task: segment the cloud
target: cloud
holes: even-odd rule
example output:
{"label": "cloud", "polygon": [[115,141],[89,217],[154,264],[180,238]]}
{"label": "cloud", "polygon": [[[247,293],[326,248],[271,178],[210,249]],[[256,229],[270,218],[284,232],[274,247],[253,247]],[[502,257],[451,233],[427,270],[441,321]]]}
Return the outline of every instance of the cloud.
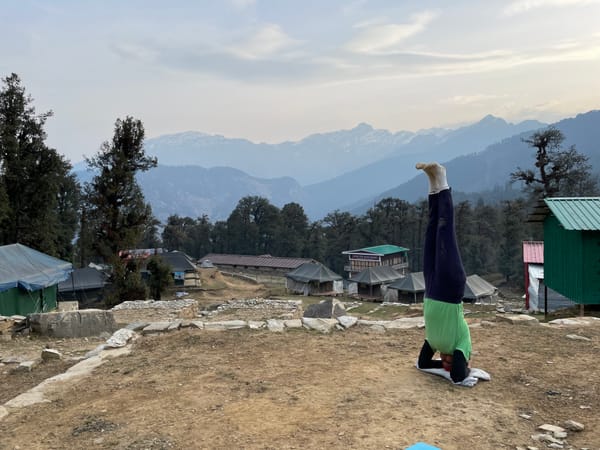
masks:
{"label": "cloud", "polygon": [[504,14],[510,16],[525,13],[531,10],[546,7],[564,7],[597,3],[600,3],[600,0],[514,0],[504,9]]}
{"label": "cloud", "polygon": [[254,32],[250,35],[227,47],[227,51],[233,55],[245,59],[264,59],[299,46],[302,42],[291,38],[283,31],[279,25],[273,24],[266,24]]}
{"label": "cloud", "polygon": [[479,103],[483,103],[495,100],[506,97],[506,95],[486,94],[473,94],[469,95],[458,95],[441,100],[440,103],[447,104],[457,105],[461,105],[461,106]]}
{"label": "cloud", "polygon": [[424,12],[414,15],[410,23],[402,24],[387,24],[364,22],[358,25],[362,31],[346,45],[346,49],[353,53],[374,54],[379,55],[388,54],[399,51],[398,44],[410,37],[423,31],[426,27],[437,15],[434,11],[425,11]]}

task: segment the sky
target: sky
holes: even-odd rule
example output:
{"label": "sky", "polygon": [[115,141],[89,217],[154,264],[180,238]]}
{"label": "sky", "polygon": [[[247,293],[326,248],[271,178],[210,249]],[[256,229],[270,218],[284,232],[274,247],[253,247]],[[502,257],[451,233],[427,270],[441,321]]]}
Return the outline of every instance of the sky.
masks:
{"label": "sky", "polygon": [[53,110],[54,116],[47,121],[48,144],[75,163],[96,153],[104,141],[111,139],[116,119],[132,116],[143,121],[147,138],[188,130],[271,143],[299,140],[311,134],[352,128],[362,122],[393,132],[455,126],[475,122],[489,113],[512,122],[530,119],[552,122],[600,107],[600,0],[458,0],[452,1],[372,0],[0,0],[0,77],[18,73],[38,113]]}

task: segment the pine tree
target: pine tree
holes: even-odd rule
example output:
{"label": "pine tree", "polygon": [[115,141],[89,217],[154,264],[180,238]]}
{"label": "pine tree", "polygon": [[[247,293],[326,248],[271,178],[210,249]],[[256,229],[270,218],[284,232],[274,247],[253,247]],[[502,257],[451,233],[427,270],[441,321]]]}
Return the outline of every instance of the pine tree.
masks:
{"label": "pine tree", "polygon": [[2,243],[12,243],[19,242],[55,256],[70,259],[72,251],[71,244],[77,225],[77,212],[79,197],[79,187],[75,177],[71,172],[71,165],[67,160],[45,144],[46,136],[44,128],[47,119],[53,115],[51,111],[37,115],[32,104],[33,100],[27,95],[18,75],[13,74],[3,79],[4,85],[0,92],[0,219],[2,219],[0,237]]}
{"label": "pine tree", "polygon": [[89,167],[97,172],[92,181],[85,186],[86,207],[85,216],[93,241],[91,247],[95,254],[104,262],[113,262],[119,251],[134,247],[140,241],[146,227],[153,218],[150,206],[145,203],[144,197],[135,177],[138,172],[149,170],[157,165],[157,160],[146,155],[143,147],[144,129],[142,122],[131,117],[118,119],[115,124],[115,131],[112,141],[103,143],[98,154],[87,161]]}

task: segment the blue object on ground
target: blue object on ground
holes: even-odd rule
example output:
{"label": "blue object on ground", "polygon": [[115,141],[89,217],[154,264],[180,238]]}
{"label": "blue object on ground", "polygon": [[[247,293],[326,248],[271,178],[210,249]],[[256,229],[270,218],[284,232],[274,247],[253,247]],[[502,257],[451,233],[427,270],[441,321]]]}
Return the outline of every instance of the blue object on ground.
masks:
{"label": "blue object on ground", "polygon": [[440,448],[429,445],[425,443],[419,442],[405,449],[408,450],[441,450]]}

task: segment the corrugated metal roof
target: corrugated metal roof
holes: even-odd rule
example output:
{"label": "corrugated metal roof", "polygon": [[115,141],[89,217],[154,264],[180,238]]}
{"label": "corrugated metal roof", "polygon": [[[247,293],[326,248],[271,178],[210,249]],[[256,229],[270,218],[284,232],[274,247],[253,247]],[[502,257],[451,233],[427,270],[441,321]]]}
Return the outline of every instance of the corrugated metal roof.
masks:
{"label": "corrugated metal roof", "polygon": [[600,197],[572,197],[570,198],[546,198],[545,202],[565,230],[596,231],[600,230]]}
{"label": "corrugated metal roof", "polygon": [[408,251],[409,249],[395,245],[385,244],[386,245],[381,245],[364,248],[355,250],[343,251],[342,254],[347,254],[366,253],[375,254],[383,256],[385,255]]}
{"label": "corrugated metal roof", "polygon": [[544,260],[544,241],[523,241],[523,263],[532,263],[543,264]]}
{"label": "corrugated metal roof", "polygon": [[235,266],[260,267],[269,268],[286,269],[291,270],[296,268],[307,262],[316,262],[313,259],[301,258],[274,257],[269,255],[262,255],[258,256],[246,255],[220,254],[210,253],[201,258],[200,261],[209,260],[216,266],[222,265]]}

